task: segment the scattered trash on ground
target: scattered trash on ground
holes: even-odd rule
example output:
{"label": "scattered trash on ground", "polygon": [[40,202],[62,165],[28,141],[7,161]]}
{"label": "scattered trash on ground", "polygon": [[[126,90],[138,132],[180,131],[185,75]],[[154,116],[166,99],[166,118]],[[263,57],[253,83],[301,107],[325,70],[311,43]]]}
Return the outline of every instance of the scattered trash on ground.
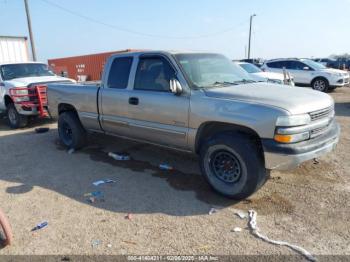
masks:
{"label": "scattered trash on ground", "polygon": [[211,248],[211,246],[207,245],[202,246],[198,247],[198,249],[203,250],[207,250]]}
{"label": "scattered trash on ground", "polygon": [[35,226],[31,231],[36,231],[46,227],[47,225],[48,227],[48,222],[46,221],[43,222]]}
{"label": "scattered trash on ground", "polygon": [[169,171],[173,170],[173,167],[167,164],[160,164],[159,167],[160,169]]}
{"label": "scattered trash on ground", "polygon": [[107,247],[110,248],[112,247],[112,244],[107,244]]}
{"label": "scattered trash on ground", "polygon": [[69,154],[73,154],[75,151],[75,149],[73,148],[70,149],[66,152]]}
{"label": "scattered trash on ground", "polygon": [[4,246],[10,245],[12,244],[13,236],[10,224],[7,218],[0,208],[0,225],[4,234],[6,239],[5,238],[2,244]]}
{"label": "scattered trash on ground", "polygon": [[108,155],[109,156],[116,160],[121,161],[126,161],[130,160],[130,155],[125,153],[117,153],[109,152]]}
{"label": "scattered trash on ground", "polygon": [[93,182],[93,185],[98,186],[102,184],[107,184],[114,183],[117,181],[110,179],[106,179],[104,180],[100,180]]}
{"label": "scattered trash on ground", "polygon": [[99,197],[103,196],[103,192],[99,191],[95,191],[93,192],[84,194],[84,197]]}
{"label": "scattered trash on ground", "polygon": [[125,219],[132,220],[133,217],[132,214],[128,213],[125,217]]}
{"label": "scattered trash on ground", "polygon": [[132,241],[127,241],[123,240],[122,242],[129,244],[136,245],[137,245],[137,243]]}
{"label": "scattered trash on ground", "polygon": [[235,227],[233,230],[233,232],[241,232],[242,230],[243,229],[239,227]]}
{"label": "scattered trash on ground", "polygon": [[93,240],[91,243],[91,244],[93,248],[96,247],[101,244],[101,241],[99,240]]}
{"label": "scattered trash on ground", "polygon": [[88,197],[87,201],[91,203],[94,203],[98,201],[101,202],[105,202],[104,196],[103,192],[99,191],[95,191],[93,192],[84,194],[84,197]]}
{"label": "scattered trash on ground", "polygon": [[314,162],[312,162],[316,165],[320,163],[318,159],[316,158],[313,159]]}
{"label": "scattered trash on ground", "polygon": [[208,214],[211,215],[218,212],[219,211],[215,208],[211,208]]}
{"label": "scattered trash on ground", "polygon": [[247,212],[241,210],[237,210],[235,213],[235,215],[242,219],[248,218],[247,217]]}
{"label": "scattered trash on ground", "polygon": [[49,131],[51,129],[49,128],[35,128],[35,132],[39,134],[41,133],[45,133]]}
{"label": "scattered trash on ground", "polygon": [[260,233],[258,228],[256,218],[257,220],[257,212],[253,210],[248,210],[249,216],[249,227],[251,231],[252,234],[258,238],[261,239],[266,242],[276,245],[285,246],[299,253],[309,260],[310,261],[317,261],[315,257],[313,255],[303,248],[289,243],[288,242],[272,240],[265,236]]}

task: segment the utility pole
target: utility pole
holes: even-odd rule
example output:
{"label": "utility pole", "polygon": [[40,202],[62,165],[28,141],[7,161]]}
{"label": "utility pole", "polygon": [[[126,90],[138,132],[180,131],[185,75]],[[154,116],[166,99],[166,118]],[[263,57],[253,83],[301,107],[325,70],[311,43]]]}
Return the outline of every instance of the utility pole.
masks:
{"label": "utility pole", "polygon": [[28,4],[28,0],[24,0],[26,14],[28,26],[29,35],[30,37],[30,41],[32,53],[33,60],[36,61],[36,59],[37,61],[35,48],[33,34],[32,30],[30,14]]}
{"label": "utility pole", "polygon": [[249,36],[248,51],[248,59],[250,59],[251,49],[251,39],[252,29],[252,25],[253,17],[257,16],[255,15],[257,14],[254,14],[250,16],[250,23]]}

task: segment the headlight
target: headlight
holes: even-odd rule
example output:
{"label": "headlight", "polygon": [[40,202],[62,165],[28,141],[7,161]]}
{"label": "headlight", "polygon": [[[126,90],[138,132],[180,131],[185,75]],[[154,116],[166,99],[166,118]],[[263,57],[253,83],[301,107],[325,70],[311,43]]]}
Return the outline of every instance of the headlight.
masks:
{"label": "headlight", "polygon": [[340,73],[327,73],[329,76],[334,77],[339,77],[343,75]]}
{"label": "headlight", "polygon": [[310,138],[310,133],[308,132],[304,132],[304,133],[290,135],[274,134],[276,135],[274,137],[275,141],[282,143],[294,143],[306,140]]}
{"label": "headlight", "polygon": [[284,127],[297,126],[305,125],[310,123],[311,122],[311,118],[309,114],[301,114],[303,115],[298,115],[284,116],[278,117],[276,122],[276,126]]}
{"label": "headlight", "polygon": [[27,96],[23,96],[25,97],[18,97],[14,98],[16,102],[25,102],[30,101],[30,98]]}

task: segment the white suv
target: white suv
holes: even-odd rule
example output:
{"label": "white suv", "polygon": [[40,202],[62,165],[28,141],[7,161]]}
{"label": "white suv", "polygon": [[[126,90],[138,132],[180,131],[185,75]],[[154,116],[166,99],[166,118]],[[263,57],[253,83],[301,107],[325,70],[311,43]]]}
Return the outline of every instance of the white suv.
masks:
{"label": "white suv", "polygon": [[349,84],[349,73],[345,71],[334,69],[327,68],[321,64],[308,59],[277,59],[268,61],[262,66],[262,70],[270,72],[275,72],[282,73],[284,69],[289,72],[293,77],[296,85],[307,85],[312,87],[313,89],[325,92],[333,90],[338,87],[342,87]]}

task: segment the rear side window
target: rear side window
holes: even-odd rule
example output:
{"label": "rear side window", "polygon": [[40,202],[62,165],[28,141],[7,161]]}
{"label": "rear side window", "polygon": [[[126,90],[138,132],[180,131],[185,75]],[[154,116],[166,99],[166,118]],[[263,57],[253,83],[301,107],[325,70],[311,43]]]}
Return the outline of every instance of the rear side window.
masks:
{"label": "rear side window", "polygon": [[112,63],[112,65],[109,73],[108,80],[107,84],[109,88],[123,89],[127,88],[128,84],[129,77],[133,59],[132,57],[123,57],[119,58],[116,58]]}
{"label": "rear side window", "polygon": [[282,69],[284,66],[284,62],[280,61],[275,61],[277,62],[271,62],[267,63],[268,67],[273,68],[278,68]]}

